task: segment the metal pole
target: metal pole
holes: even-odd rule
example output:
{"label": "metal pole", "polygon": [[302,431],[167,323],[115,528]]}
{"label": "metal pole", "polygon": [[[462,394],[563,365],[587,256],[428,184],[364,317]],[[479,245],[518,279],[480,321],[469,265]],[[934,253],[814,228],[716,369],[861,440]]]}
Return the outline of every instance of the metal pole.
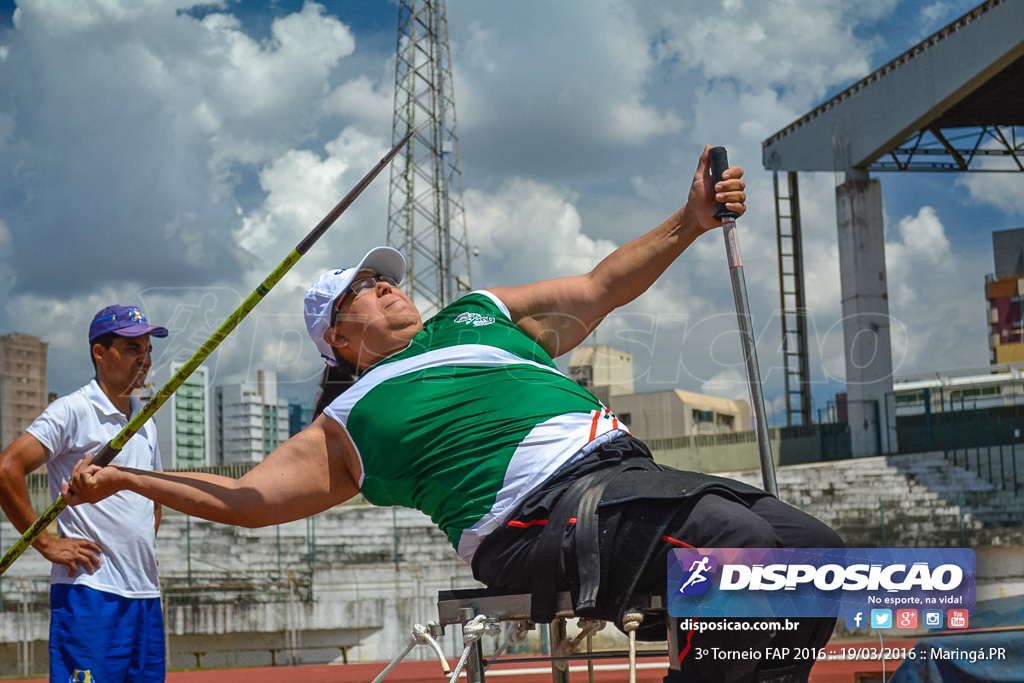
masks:
{"label": "metal pole", "polygon": [[[719,203],[715,217],[723,221],[723,230],[746,368],[747,380],[755,431],[757,439],[763,484],[765,490],[778,498],[778,492],[769,434],[765,415],[765,411],[747,294],[740,255],[735,219],[739,216]],[[714,183],[719,182],[728,165],[727,152],[724,147],[713,147],[708,154]]]}
{"label": "metal pole", "polygon": [[987,443],[986,447],[987,459],[987,478],[990,483],[993,483],[992,462],[992,449],[993,435],[991,422],[988,408],[985,411],[985,421],[987,436]]}
{"label": "metal pole", "polygon": [[396,567],[399,563],[399,534],[397,520],[397,507],[392,507],[392,520],[393,542],[393,560]]}
{"label": "metal pole", "polygon": [[1012,466],[1014,490],[1014,495],[1016,496],[1018,492],[1017,463],[1017,458],[1015,450],[1016,436],[1016,432],[1013,440],[1011,443],[1011,448]]}
{"label": "metal pole", "polygon": [[[412,135],[411,131],[384,156],[362,179],[319,223],[245,300],[184,364],[144,407],[137,413],[113,439],[104,445],[94,457],[93,463],[102,467],[110,463],[119,453],[130,439],[205,360],[327,230],[402,148]],[[57,499],[24,533],[21,537],[0,560],[0,576],[68,505],[63,496],[58,495]]]}
{"label": "metal pole", "polygon": [[999,440],[998,448],[1000,468],[1000,490],[1006,490],[1004,457],[1002,440],[1001,435],[1001,431],[998,427],[1001,423],[1001,419],[997,417],[997,432]]}
{"label": "metal pole", "polygon": [[961,547],[966,547],[966,542],[964,518],[963,499],[963,493],[958,493],[958,511],[960,534]]}
{"label": "metal pole", "polygon": [[23,636],[22,649],[22,676],[27,678],[31,672],[30,642],[31,644],[30,622],[28,615],[28,601],[29,597],[27,581],[24,585],[25,589],[22,595],[22,632]]}
{"label": "metal pole", "polygon": [[192,586],[192,566],[191,543],[191,516],[186,514],[186,548],[187,570],[187,583],[189,590],[190,603],[193,601]]}
{"label": "metal pole", "polygon": [[880,526],[881,528],[881,547],[886,547],[886,533],[885,522],[884,505],[883,501],[881,497],[879,497]]}

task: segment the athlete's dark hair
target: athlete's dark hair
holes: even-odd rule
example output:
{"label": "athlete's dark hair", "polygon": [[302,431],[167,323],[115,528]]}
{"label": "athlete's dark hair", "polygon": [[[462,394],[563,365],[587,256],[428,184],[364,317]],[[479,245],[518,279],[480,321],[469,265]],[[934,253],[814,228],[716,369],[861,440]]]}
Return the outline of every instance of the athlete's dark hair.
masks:
{"label": "athlete's dark hair", "polygon": [[98,343],[105,349],[110,349],[115,339],[119,336],[114,332],[108,332],[97,337],[89,343],[90,357],[95,373],[97,371],[97,367],[95,358],[92,352],[93,345]]}
{"label": "athlete's dark hair", "polygon": [[320,383],[320,393],[314,409],[313,418],[318,417],[328,405],[356,382],[359,377],[359,372],[357,367],[351,363],[338,357],[335,352],[335,359],[338,365],[334,367],[329,365],[325,367]]}

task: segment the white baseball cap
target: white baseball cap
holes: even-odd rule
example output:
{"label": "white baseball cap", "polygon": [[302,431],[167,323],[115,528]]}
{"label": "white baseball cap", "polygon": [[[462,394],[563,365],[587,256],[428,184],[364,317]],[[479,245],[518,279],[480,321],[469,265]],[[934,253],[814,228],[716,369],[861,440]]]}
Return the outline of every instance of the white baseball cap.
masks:
{"label": "white baseball cap", "polygon": [[351,284],[359,272],[368,270],[380,275],[390,276],[400,283],[406,272],[406,261],[400,252],[390,247],[377,247],[370,250],[355,267],[328,271],[319,276],[308,289],[304,299],[304,316],[308,332],[318,350],[328,365],[336,366],[333,349],[324,339],[324,333],[330,326],[334,302],[342,295]]}

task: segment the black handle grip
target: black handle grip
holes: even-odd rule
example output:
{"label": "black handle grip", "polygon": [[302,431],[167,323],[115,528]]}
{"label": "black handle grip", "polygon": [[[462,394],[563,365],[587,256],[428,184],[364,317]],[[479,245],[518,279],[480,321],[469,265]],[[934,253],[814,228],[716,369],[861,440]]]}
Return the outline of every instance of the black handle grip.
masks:
{"label": "black handle grip", "polygon": [[120,451],[112,447],[111,443],[109,441],[93,456],[93,464],[102,467],[107,466],[120,452]]}
{"label": "black handle grip", "polygon": [[[716,184],[721,181],[723,172],[729,167],[727,151],[724,147],[719,146],[711,148],[709,155],[710,167],[714,183]],[[724,203],[717,202],[717,209],[715,214],[715,218],[720,220],[733,219],[737,218],[739,214],[733,211],[727,209]]]}

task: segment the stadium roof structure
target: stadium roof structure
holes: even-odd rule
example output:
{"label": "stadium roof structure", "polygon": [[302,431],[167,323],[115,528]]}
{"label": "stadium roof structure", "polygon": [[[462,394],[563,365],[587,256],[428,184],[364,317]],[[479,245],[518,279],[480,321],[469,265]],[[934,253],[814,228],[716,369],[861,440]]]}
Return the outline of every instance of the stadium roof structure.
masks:
{"label": "stadium roof structure", "polygon": [[868,171],[1024,171],[1024,0],[988,0],[777,132],[762,142],[763,164],[766,170],[847,172],[856,169]]}
{"label": "stadium roof structure", "polygon": [[881,188],[869,175],[878,171],[976,172],[981,171],[1024,172],[1024,0],[987,0],[762,142],[763,167],[774,174],[786,412],[788,424],[812,422],[808,328],[799,204],[798,172],[830,172],[846,175],[836,191],[849,424],[859,428],[850,432],[856,456],[895,451],[895,436],[879,421],[893,397]]}

